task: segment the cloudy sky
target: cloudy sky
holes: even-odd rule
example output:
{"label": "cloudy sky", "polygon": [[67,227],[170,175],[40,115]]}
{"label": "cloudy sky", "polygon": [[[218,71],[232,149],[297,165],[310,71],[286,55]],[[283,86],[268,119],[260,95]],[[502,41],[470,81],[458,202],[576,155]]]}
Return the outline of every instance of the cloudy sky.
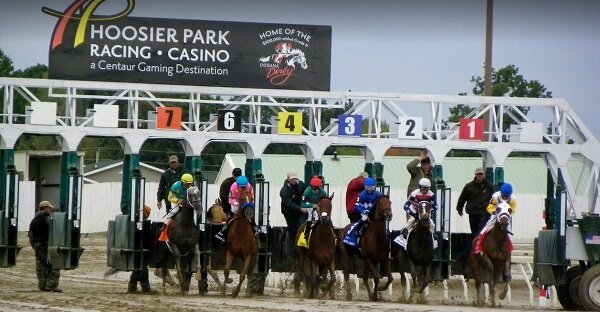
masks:
{"label": "cloudy sky", "polygon": [[[277,1],[256,0],[252,1],[178,1],[138,0],[131,16],[230,21],[327,25],[332,27],[332,48],[331,91],[351,90],[355,91],[435,94],[456,94],[460,92],[471,92],[472,85],[469,81],[472,75],[483,75],[483,66],[485,35],[485,0],[417,0],[335,1],[331,0]],[[595,94],[600,88],[600,1],[592,0],[559,1],[555,0],[494,0],[493,67],[500,68],[510,64],[516,65],[527,80],[538,80],[556,97],[565,98],[596,137],[600,139],[600,124],[596,120],[600,114],[600,99]],[[23,69],[37,63],[48,64],[48,45],[57,18],[41,13],[42,5],[62,12],[73,0],[15,0],[3,2],[3,8],[0,12],[0,47],[13,61],[16,69]],[[106,14],[114,14],[114,7],[123,8],[126,0],[107,0],[96,13],[107,10]]]}

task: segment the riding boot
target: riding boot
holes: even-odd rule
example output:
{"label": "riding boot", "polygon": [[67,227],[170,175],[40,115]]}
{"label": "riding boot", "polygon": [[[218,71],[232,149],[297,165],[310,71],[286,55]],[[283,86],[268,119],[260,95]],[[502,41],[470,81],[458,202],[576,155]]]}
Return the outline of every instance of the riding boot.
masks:
{"label": "riding boot", "polygon": [[406,227],[401,230],[401,235],[402,235],[404,239],[406,239],[408,234],[408,230]]}
{"label": "riding boot", "polygon": [[307,221],[306,224],[304,233],[305,239],[308,239],[310,231],[312,226],[312,222],[311,221]]}
{"label": "riding boot", "polygon": [[167,226],[169,224],[173,221],[172,220],[171,218],[168,218],[165,223],[162,224],[160,229],[159,232],[162,232]]}

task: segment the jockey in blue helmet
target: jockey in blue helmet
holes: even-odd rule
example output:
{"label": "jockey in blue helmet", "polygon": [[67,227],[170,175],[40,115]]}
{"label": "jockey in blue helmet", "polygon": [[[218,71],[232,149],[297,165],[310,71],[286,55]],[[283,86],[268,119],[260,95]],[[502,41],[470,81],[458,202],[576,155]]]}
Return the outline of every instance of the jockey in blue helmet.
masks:
{"label": "jockey in blue helmet", "polygon": [[367,178],[364,182],[364,190],[360,192],[357,198],[355,205],[355,210],[361,214],[361,219],[357,221],[353,231],[355,234],[359,235],[362,228],[368,219],[368,215],[375,205],[379,197],[382,196],[382,193],[376,190],[376,182],[374,178]]}

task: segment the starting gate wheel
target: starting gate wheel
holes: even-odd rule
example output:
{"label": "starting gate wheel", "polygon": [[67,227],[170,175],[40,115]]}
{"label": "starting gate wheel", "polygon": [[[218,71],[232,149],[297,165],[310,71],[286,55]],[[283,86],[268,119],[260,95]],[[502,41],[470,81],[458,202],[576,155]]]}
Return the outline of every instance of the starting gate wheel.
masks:
{"label": "starting gate wheel", "polygon": [[559,301],[564,309],[569,311],[580,310],[583,308],[579,299],[579,288],[582,275],[581,269],[579,265],[576,265],[569,268],[566,273],[566,278],[565,283],[557,286],[557,296]]}
{"label": "starting gate wheel", "polygon": [[600,311],[600,264],[595,265],[584,272],[581,278],[578,291],[581,304],[585,309],[592,311]]}

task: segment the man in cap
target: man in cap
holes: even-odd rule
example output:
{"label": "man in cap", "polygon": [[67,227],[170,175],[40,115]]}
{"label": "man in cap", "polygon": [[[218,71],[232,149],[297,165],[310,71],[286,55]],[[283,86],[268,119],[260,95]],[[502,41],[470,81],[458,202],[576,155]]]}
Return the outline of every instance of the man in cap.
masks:
{"label": "man in cap", "polygon": [[229,199],[230,189],[233,184],[239,176],[242,176],[242,170],[239,168],[234,168],[232,172],[232,176],[227,178],[221,183],[219,191],[219,196],[223,210],[228,216],[231,214],[231,204],[229,203]]}
{"label": "man in cap", "polygon": [[157,193],[157,206],[160,210],[162,207],[162,202],[164,199],[165,203],[166,210],[168,213],[171,209],[171,203],[168,199],[168,195],[171,188],[174,183],[180,180],[182,176],[185,172],[183,168],[179,164],[178,157],[174,155],[169,157],[169,166],[161,175]]}
{"label": "man in cap", "polygon": [[58,292],[63,292],[58,288],[60,273],[59,269],[54,269],[48,260],[48,251],[49,229],[50,215],[52,214],[54,207],[49,201],[41,201],[38,206],[39,210],[30,223],[28,235],[30,244],[35,251],[36,267],[36,271],[38,282],[38,288],[43,291]]}
{"label": "man in cap", "polygon": [[368,172],[361,172],[358,176],[351,179],[347,186],[346,195],[346,209],[348,217],[351,223],[354,223],[361,219],[361,214],[358,212],[356,212],[355,205],[357,201],[359,194],[363,191],[364,187],[364,183],[365,179],[369,177]]}
{"label": "man in cap", "polygon": [[458,199],[456,210],[461,217],[463,216],[463,208],[469,216],[469,220],[471,232],[474,235],[478,234],[486,224],[490,216],[486,209],[494,192],[494,188],[485,178],[485,173],[483,168],[476,168],[474,179],[465,185]]}
{"label": "man in cap", "polygon": [[[422,178],[427,178],[433,185],[433,177],[431,161],[428,155],[427,150],[422,150],[419,157],[413,160],[407,164],[407,170],[411,176],[407,190],[407,197],[410,197],[411,193],[415,190],[420,189],[419,182]],[[420,167],[418,166],[420,163]]]}
{"label": "man in cap", "polygon": [[281,205],[281,211],[287,223],[288,237],[293,241],[300,225],[306,221],[307,214],[308,210],[304,208],[301,208],[301,204],[303,193],[305,190],[305,186],[303,182],[299,180],[296,173],[292,171],[287,173],[287,179],[283,181],[283,185],[280,191]]}

